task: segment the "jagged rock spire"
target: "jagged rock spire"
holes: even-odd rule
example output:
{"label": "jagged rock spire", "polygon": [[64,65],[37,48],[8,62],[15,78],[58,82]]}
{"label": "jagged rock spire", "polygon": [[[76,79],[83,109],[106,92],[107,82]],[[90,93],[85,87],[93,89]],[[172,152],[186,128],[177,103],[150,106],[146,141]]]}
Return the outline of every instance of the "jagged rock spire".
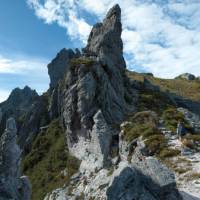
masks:
{"label": "jagged rock spire", "polygon": [[122,30],[121,17],[121,10],[118,4],[117,4],[110,9],[102,23],[97,23],[93,28],[89,36],[88,43],[84,51],[87,54],[95,55],[99,57],[101,61],[103,61],[105,64],[114,65],[119,68],[123,69],[126,67],[125,62],[123,56],[123,45],[121,37]]}
{"label": "jagged rock spire", "polygon": [[0,139],[0,199],[3,200],[15,199],[16,200],[29,200],[30,198],[31,191],[31,187],[29,182],[27,178],[25,177],[20,178],[20,167],[21,155],[21,151],[18,145],[17,144],[17,130],[15,120],[14,118],[9,118],[7,121],[6,125],[6,129]]}

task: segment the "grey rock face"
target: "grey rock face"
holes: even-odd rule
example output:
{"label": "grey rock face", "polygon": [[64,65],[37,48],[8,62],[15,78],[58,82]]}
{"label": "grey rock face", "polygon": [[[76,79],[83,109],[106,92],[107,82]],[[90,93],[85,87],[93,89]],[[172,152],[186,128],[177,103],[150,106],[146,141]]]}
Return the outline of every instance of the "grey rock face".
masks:
{"label": "grey rock face", "polygon": [[115,5],[114,7],[110,9],[105,19],[104,19],[102,23],[97,23],[93,28],[89,36],[88,43],[88,44],[84,50],[86,53],[98,56],[103,63],[106,64],[110,64],[110,62],[117,67],[121,69],[124,69],[126,65],[123,56],[123,44],[121,38],[122,27],[121,22],[121,10],[119,6],[120,5]]}
{"label": "grey rock face", "polygon": [[72,49],[62,49],[52,61],[49,65],[48,63],[48,73],[50,77],[50,88],[53,89],[57,85],[59,80],[62,79],[68,67],[70,59],[74,58],[76,55],[73,51]]}
{"label": "grey rock face", "polygon": [[[107,190],[107,200],[119,200],[121,199],[126,200],[131,200],[135,199],[142,200],[180,200],[182,199],[177,190],[175,186],[175,181],[174,177],[167,176],[170,174],[168,170],[164,168],[158,161],[153,159],[152,161],[148,162],[144,162],[143,165],[147,164],[146,169],[139,168],[141,165],[140,163],[138,167],[133,166],[122,162],[114,173],[111,181],[109,186]],[[158,168],[158,175],[154,174]],[[152,167],[155,167],[155,172],[154,170]],[[158,178],[159,179],[155,179],[155,177]]]}
{"label": "grey rock face", "polygon": [[91,135],[92,136],[91,140],[91,144],[90,151],[95,154],[96,154],[97,157],[102,163],[101,167],[102,166],[110,165],[109,160],[110,162],[109,157],[112,140],[112,129],[106,122],[101,111],[98,111],[94,117],[94,126]]}
{"label": "grey rock face", "polygon": [[145,157],[142,153],[139,147],[137,147],[134,152],[132,159],[132,164],[134,168],[138,170],[146,177],[147,181],[147,185],[149,185],[150,186],[149,191],[153,194],[157,195],[157,199],[170,200],[181,199],[180,195],[176,187],[176,183],[174,174],[165,166],[159,162],[156,158],[150,157]]}
{"label": "grey rock face", "polygon": [[192,74],[188,73],[185,73],[180,75],[176,78],[180,78],[185,79],[191,81],[191,80],[195,80],[196,77]]}
{"label": "grey rock face", "polygon": [[8,200],[12,199],[17,200],[28,200],[30,199],[31,189],[30,183],[29,183],[27,178],[24,177],[20,178],[20,167],[21,151],[19,147],[16,143],[17,135],[16,136],[17,130],[15,121],[13,118],[9,118],[6,125],[6,129],[0,140],[0,199],[3,200]]}
{"label": "grey rock face", "polygon": [[47,99],[48,97],[43,95],[38,98],[37,99],[30,107],[28,111],[23,115],[23,119],[21,122],[21,124],[18,131],[18,142],[20,146],[20,147],[25,153],[30,151],[33,139],[34,139],[39,132],[40,131],[40,127],[42,127],[48,124],[49,119],[48,108],[47,109],[48,104]]}
{"label": "grey rock face", "polygon": [[50,87],[49,94],[50,98],[49,105],[48,111],[49,109],[50,118],[51,120],[58,117],[60,113],[59,110],[60,109],[59,104],[60,103],[59,98],[59,88],[58,86],[60,81],[62,80],[69,69],[70,65],[70,60],[73,58],[77,58],[81,56],[81,52],[77,49],[76,48],[75,52],[71,49],[62,49],[51,62],[47,67],[48,67],[48,72],[50,79]]}
{"label": "grey rock face", "polygon": [[[78,142],[80,137],[84,137],[85,139],[90,140],[93,138],[92,132],[95,122],[93,119],[94,115],[100,110],[107,124],[119,124],[123,121],[125,114],[134,109],[135,91],[131,89],[131,93],[127,88],[129,87],[128,82],[125,76],[125,64],[122,51],[123,49],[121,38],[121,12],[119,6],[115,5],[109,12],[102,24],[95,25],[90,35],[87,46],[84,51],[86,55],[81,57],[82,60],[88,60],[92,61],[89,65],[82,63],[70,67],[65,76],[64,87],[60,95],[61,114],[63,119],[63,124],[66,130],[66,134],[69,144],[71,147]],[[125,96],[129,96],[132,102],[127,103]],[[102,124],[105,122],[97,122]]]}
{"label": "grey rock face", "polygon": [[183,108],[181,108],[181,107],[177,109],[178,111],[184,114],[186,120],[189,122],[190,126],[194,129],[195,133],[200,133],[200,116],[195,114],[195,113],[192,112],[187,109]]}
{"label": "grey rock face", "polygon": [[122,30],[121,17],[121,10],[118,4],[114,6],[114,7],[110,9],[106,17],[102,23],[97,23],[93,28],[90,34],[86,48],[83,50],[89,55],[95,55],[108,75],[113,88],[118,92],[118,96],[120,97],[124,96],[125,91],[124,90],[124,84],[123,80],[124,72],[126,65],[123,56],[123,45],[121,37]]}

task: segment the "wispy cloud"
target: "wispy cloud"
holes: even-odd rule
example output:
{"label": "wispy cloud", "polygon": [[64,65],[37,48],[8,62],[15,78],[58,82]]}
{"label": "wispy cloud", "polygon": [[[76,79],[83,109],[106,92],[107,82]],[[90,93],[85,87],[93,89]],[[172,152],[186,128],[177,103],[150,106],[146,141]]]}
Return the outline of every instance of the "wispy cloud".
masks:
{"label": "wispy cloud", "polygon": [[47,70],[47,65],[48,61],[44,59],[28,57],[26,56],[12,56],[11,55],[12,59],[10,57],[4,56],[0,54],[0,102],[1,102],[6,99],[12,90],[13,89],[17,87],[23,88],[25,85],[29,85],[31,88],[35,89],[40,93],[45,91],[48,87],[49,80]]}
{"label": "wispy cloud", "polygon": [[8,97],[10,93],[10,91],[8,90],[4,90],[0,89],[0,103],[6,100]]}
{"label": "wispy cloud", "polygon": [[104,0],[47,0],[43,1],[37,0],[28,0],[29,6],[34,9],[37,16],[48,24],[55,23],[66,29],[68,35],[73,39],[82,41],[83,44],[85,44],[92,25],[88,23],[86,16],[89,14],[96,16],[100,20],[104,17],[108,9],[116,3],[119,3],[122,9],[123,32],[122,36],[124,43],[124,50],[129,68],[135,70],[144,70],[153,72],[157,76],[168,78],[170,78],[184,72],[190,72],[200,76],[200,61],[199,57],[200,47],[200,1],[196,0],[172,0],[168,1],[158,0]]}
{"label": "wispy cloud", "polygon": [[45,23],[50,24],[54,23],[58,23],[58,25],[66,29],[68,34],[70,35],[72,39],[79,39],[84,43],[86,43],[88,34],[91,29],[91,26],[86,22],[84,18],[82,18],[78,17],[78,15],[77,4],[72,0],[67,1],[63,0],[56,1],[52,0],[48,0],[44,2],[44,4],[40,3],[40,1],[36,0],[28,0],[28,5],[35,10],[35,14],[41,19],[43,19]]}
{"label": "wispy cloud", "polygon": [[47,72],[46,71],[47,60],[43,59],[34,58],[26,57],[12,58],[8,58],[2,55],[0,55],[0,74],[36,74],[41,73],[39,74],[43,75]]}

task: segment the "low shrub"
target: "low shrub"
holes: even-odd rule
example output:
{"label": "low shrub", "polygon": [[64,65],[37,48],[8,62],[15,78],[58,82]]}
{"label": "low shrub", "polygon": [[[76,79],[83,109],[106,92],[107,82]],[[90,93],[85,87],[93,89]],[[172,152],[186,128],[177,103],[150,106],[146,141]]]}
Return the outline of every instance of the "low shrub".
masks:
{"label": "low shrub", "polygon": [[159,156],[162,160],[163,159],[171,157],[174,157],[180,155],[181,151],[180,153],[180,150],[168,148],[165,148],[161,150],[159,154]]}
{"label": "low shrub", "polygon": [[139,112],[137,113],[133,116],[129,118],[129,123],[127,123],[124,127],[124,139],[129,142],[141,136],[145,139],[153,135],[159,135],[160,133],[156,126],[157,122],[157,117],[155,113],[150,111],[142,111],[144,112]]}
{"label": "low shrub", "polygon": [[151,155],[155,155],[153,154],[159,155],[159,154],[161,151],[162,150],[165,148],[166,148],[167,143],[166,139],[163,135],[159,134],[161,135],[153,135],[149,137],[149,138],[145,140],[145,144],[150,154]]}
{"label": "low shrub", "polygon": [[179,112],[176,108],[171,108],[167,109],[163,112],[162,117],[164,121],[165,125],[165,127],[172,131],[172,132],[176,132],[178,122],[181,121],[186,129],[187,129],[189,133],[190,131],[191,133],[192,129],[188,122],[184,119],[184,117],[183,113]]}
{"label": "low shrub", "polygon": [[75,58],[71,59],[70,64],[72,68],[75,67],[82,65],[91,66],[95,63],[95,61],[89,58],[79,57],[81,58]]}

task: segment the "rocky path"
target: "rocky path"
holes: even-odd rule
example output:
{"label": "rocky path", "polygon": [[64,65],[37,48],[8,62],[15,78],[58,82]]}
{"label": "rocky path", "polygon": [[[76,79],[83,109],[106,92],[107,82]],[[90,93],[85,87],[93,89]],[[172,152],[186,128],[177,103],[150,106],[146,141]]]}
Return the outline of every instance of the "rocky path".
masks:
{"label": "rocky path", "polygon": [[[200,152],[195,152],[192,150],[188,148],[184,148],[180,139],[175,135],[174,135],[163,127],[160,128],[161,131],[165,136],[168,140],[168,144],[170,148],[176,149],[181,151],[181,155],[177,157],[170,160],[171,161],[173,165],[177,167],[174,171],[175,171],[176,178],[179,190],[180,190],[184,200],[200,200]],[[182,171],[179,170],[182,169]]]}

